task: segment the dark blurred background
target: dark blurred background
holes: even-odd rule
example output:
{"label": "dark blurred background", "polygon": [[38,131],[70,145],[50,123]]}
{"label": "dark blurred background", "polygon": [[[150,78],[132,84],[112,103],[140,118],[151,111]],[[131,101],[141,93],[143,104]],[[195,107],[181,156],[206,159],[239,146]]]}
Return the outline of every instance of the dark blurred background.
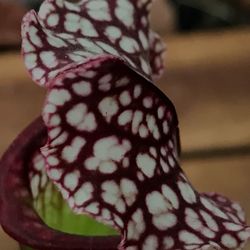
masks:
{"label": "dark blurred background", "polygon": [[250,21],[250,0],[171,0],[172,4],[177,14],[178,21],[177,26],[179,31],[184,31],[189,32],[195,30],[205,30],[217,29],[227,27],[227,28],[234,27],[242,25],[249,25]]}
{"label": "dark blurred background", "polygon": [[[179,118],[182,144],[182,166],[196,188],[200,191],[214,191],[222,193],[232,199],[240,202],[246,211],[248,220],[250,220],[250,0],[155,0],[152,11],[151,19],[152,25],[157,32],[161,34],[168,48],[165,58],[167,69],[162,78],[158,83],[159,88],[170,97],[176,107]],[[2,118],[0,124],[0,156],[5,150],[18,133],[40,113],[45,94],[44,90],[38,87],[32,82],[24,68],[20,53],[20,29],[22,16],[31,8],[39,9],[40,0],[0,0],[0,112]],[[0,230],[0,250],[14,250],[18,248],[16,243]]]}

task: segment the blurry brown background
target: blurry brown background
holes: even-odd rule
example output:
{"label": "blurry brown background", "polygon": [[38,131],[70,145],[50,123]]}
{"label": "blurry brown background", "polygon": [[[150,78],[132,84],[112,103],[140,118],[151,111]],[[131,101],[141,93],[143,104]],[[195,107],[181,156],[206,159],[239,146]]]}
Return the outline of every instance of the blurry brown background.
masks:
{"label": "blurry brown background", "polygon": [[[185,15],[180,16],[181,1],[170,1],[156,0],[152,17],[153,26],[165,39],[168,49],[166,56],[166,72],[158,85],[172,100],[176,106],[179,117],[182,143],[183,159],[183,167],[196,188],[201,191],[214,191],[222,193],[235,200],[239,201],[247,212],[247,216],[250,223],[250,29],[247,18],[238,20],[234,15],[235,22],[229,20],[224,26],[220,19],[208,22],[204,16],[196,19],[205,23],[203,28],[196,23],[192,24],[185,8]],[[0,143],[0,155],[4,151],[20,131],[32,120],[39,115],[44,96],[44,91],[32,83],[25,70],[18,50],[20,45],[20,18],[28,8],[21,5],[16,5],[14,1],[0,1],[0,111],[2,119],[0,125],[1,138]],[[0,250],[13,250],[17,249],[16,243],[0,231]],[[248,10],[250,5],[248,0],[236,1],[244,7],[244,12]],[[238,5],[232,5],[234,1],[229,1],[231,7],[235,6],[235,13],[241,9]],[[190,20],[189,28],[180,22]],[[7,11],[10,15],[6,15]]]}

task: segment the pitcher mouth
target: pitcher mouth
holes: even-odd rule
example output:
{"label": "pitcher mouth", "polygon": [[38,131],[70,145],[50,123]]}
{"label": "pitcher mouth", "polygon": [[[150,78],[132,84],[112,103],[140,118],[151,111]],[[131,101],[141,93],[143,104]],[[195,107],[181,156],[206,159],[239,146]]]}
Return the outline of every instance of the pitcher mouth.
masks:
{"label": "pitcher mouth", "polygon": [[121,240],[119,236],[85,236],[75,235],[55,230],[46,225],[34,208],[33,203],[33,199],[29,185],[28,174],[28,166],[27,161],[34,150],[35,149],[40,147],[46,135],[46,131],[42,119],[39,117],[28,126],[17,138],[12,144],[4,155],[0,163],[1,168],[0,183],[0,222],[4,230],[11,236],[21,244],[29,246],[38,249],[50,250],[55,249],[71,249],[75,250],[90,249],[100,249],[115,250]]}

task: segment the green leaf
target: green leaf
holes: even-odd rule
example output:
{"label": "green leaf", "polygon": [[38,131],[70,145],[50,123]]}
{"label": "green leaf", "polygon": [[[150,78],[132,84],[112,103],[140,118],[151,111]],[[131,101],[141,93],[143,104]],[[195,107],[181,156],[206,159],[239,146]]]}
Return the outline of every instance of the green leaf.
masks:
{"label": "green leaf", "polygon": [[74,214],[66,203],[57,189],[52,183],[48,183],[44,190],[40,193],[38,197],[34,202],[34,207],[39,215],[48,226],[59,231],[72,234],[88,236],[111,236],[118,235],[118,232],[116,230],[109,226],[98,222],[94,219],[86,215],[82,215]]}

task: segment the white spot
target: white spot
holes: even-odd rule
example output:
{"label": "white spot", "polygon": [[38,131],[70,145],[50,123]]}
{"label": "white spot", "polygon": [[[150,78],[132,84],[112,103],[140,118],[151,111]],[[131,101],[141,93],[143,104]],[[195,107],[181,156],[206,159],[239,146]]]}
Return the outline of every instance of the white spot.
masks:
{"label": "white spot", "polygon": [[[115,205],[116,210],[121,213],[124,213],[126,211],[126,207],[124,201],[122,199],[118,199]],[[119,221],[118,223],[120,223]]]}
{"label": "white spot", "polygon": [[95,130],[97,127],[97,125],[95,117],[93,113],[88,113],[87,115],[87,107],[85,104],[81,103],[76,105],[66,114],[66,116],[67,122],[72,126],[81,131],[86,131],[90,132]]}
{"label": "white spot", "polygon": [[111,87],[111,83],[107,83],[105,84],[100,84],[98,87],[99,90],[101,91],[105,91],[105,92],[110,90],[112,86]]}
{"label": "white spot", "polygon": [[125,159],[124,157],[122,161],[123,167],[127,168],[128,166],[129,168],[129,158],[125,157]]}
{"label": "white spot", "polygon": [[55,105],[60,105],[60,106],[65,104],[65,103],[71,99],[71,95],[70,94],[67,90],[61,89],[52,89],[49,94],[48,97],[47,96],[49,102]]}
{"label": "white spot", "polygon": [[155,158],[157,157],[157,152],[155,147],[150,147],[149,151],[151,155]]}
{"label": "white spot", "polygon": [[79,171],[74,171],[74,172],[67,174],[64,178],[64,186],[71,191],[74,191],[77,186],[79,182],[79,179],[80,175]]}
{"label": "white spot", "polygon": [[53,27],[57,25],[58,25],[59,21],[59,15],[54,13],[53,13],[49,15],[47,19],[47,22],[48,26]]}
{"label": "white spot", "polygon": [[87,70],[89,71],[84,72],[82,76],[87,78],[91,79],[96,76],[96,72],[91,70]]}
{"label": "white spot", "polygon": [[143,123],[141,126],[140,124],[139,130],[139,134],[142,138],[146,138],[149,134],[149,132],[147,128]]}
{"label": "white spot", "polygon": [[163,147],[162,146],[160,151],[163,156],[166,156],[167,154],[167,152],[165,148]]}
{"label": "white spot", "polygon": [[[242,223],[241,222],[238,217],[237,217],[233,214],[228,212],[228,215],[230,219],[234,222],[240,224],[238,223]],[[212,213],[217,214],[215,212]]]}
{"label": "white spot", "polygon": [[50,3],[46,3],[45,7],[43,4],[41,7],[38,13],[39,17],[42,19],[48,18],[47,17],[50,13],[55,11],[55,7],[54,5]]}
{"label": "white spot", "polygon": [[[78,37],[77,42],[85,48],[85,50],[91,52],[95,54],[98,53],[103,53],[103,50],[93,42],[89,39],[85,38],[79,38]],[[85,75],[89,75],[89,78],[92,78],[95,74],[96,76],[96,73],[92,71],[90,71],[94,73],[94,74],[86,72],[84,74],[85,77],[88,77]]]}
{"label": "white spot", "polygon": [[111,74],[107,74],[103,76],[99,79],[98,83],[101,84],[105,84],[110,83],[110,82],[112,79],[112,75]]}
{"label": "white spot", "polygon": [[171,237],[165,237],[163,241],[164,247],[167,249],[172,249],[174,245],[174,239]]}
{"label": "white spot", "polygon": [[211,230],[215,231],[219,231],[219,228],[216,222],[212,217],[211,215],[204,211],[202,211],[200,212],[207,225]]}
{"label": "white spot", "polygon": [[33,45],[31,45],[31,44],[28,40],[23,38],[22,43],[22,47],[24,52],[26,53],[33,52],[35,49]]}
{"label": "white spot", "polygon": [[49,126],[58,126],[60,124],[61,120],[60,116],[55,114],[51,116],[49,122]]}
{"label": "white spot", "polygon": [[86,131],[90,132],[96,130],[97,126],[96,118],[95,117],[93,113],[88,113],[85,117],[82,123],[79,124],[77,128],[81,131]]}
{"label": "white spot", "polygon": [[141,63],[141,67],[143,71],[147,74],[151,73],[150,72],[150,67],[148,63],[141,57],[140,59]]}
{"label": "white spot", "polygon": [[70,146],[65,146],[62,152],[62,158],[68,162],[68,163],[72,163],[77,160],[78,155],[80,152],[82,148],[86,143],[86,140],[79,136],[74,138]]}
{"label": "white spot", "polygon": [[116,224],[119,228],[123,228],[124,226],[124,224],[121,218],[116,215],[114,215],[115,222]]}
{"label": "white spot", "polygon": [[50,166],[57,166],[59,163],[58,157],[57,159],[55,156],[50,156],[48,157],[47,158],[47,162],[49,165]]}
{"label": "white spot", "polygon": [[228,219],[228,216],[218,208],[214,205],[213,205],[209,199],[202,197],[201,200],[202,203],[205,207],[216,215],[224,219]]}
{"label": "white spot", "polygon": [[54,36],[52,37],[53,36],[48,36],[47,39],[48,43],[52,46],[58,48],[66,47],[67,45],[62,39]]}
{"label": "white spot", "polygon": [[114,205],[119,201],[120,197],[120,193],[118,185],[113,181],[107,181],[102,184],[102,189],[104,192],[103,191],[102,196],[103,200],[109,204]]}
{"label": "white spot", "polygon": [[250,237],[250,232],[249,227],[247,231],[245,231],[245,230],[238,233],[239,238],[243,241],[245,241],[249,239]]}
{"label": "white spot", "polygon": [[99,41],[96,42],[104,51],[116,56],[119,56],[119,54],[117,50],[113,47],[112,47],[106,43]]}
{"label": "white spot", "polygon": [[39,175],[36,175],[31,178],[30,185],[32,193],[33,198],[36,198],[38,196],[39,192],[39,186],[40,180]]}
{"label": "white spot", "polygon": [[224,234],[221,239],[222,244],[226,247],[231,249],[235,249],[237,246],[237,242],[235,238],[229,234]]}
{"label": "white spot", "polygon": [[57,58],[56,57],[54,53],[55,52],[49,51],[44,51],[40,53],[40,57],[42,61],[42,62],[45,66],[49,68],[53,68],[57,66],[58,64]]}
{"label": "white spot", "polygon": [[95,143],[94,148],[94,153],[96,157],[97,157],[101,160],[109,160],[111,159],[115,161],[120,161],[124,156],[127,151],[131,149],[131,145],[128,141],[124,140],[123,140],[122,144],[119,144],[117,139],[118,138],[110,136],[112,137],[109,137],[101,139]]}
{"label": "white spot", "polygon": [[38,30],[36,27],[32,26],[30,26],[29,29],[29,36],[32,43],[34,45],[38,47],[42,47],[43,46],[42,42],[40,38],[37,34]]}
{"label": "white spot", "polygon": [[[242,212],[242,210],[241,206],[237,203],[233,203],[232,206],[233,208],[239,212]],[[220,197],[222,199],[226,199],[224,197]]]}
{"label": "white spot", "polygon": [[110,148],[114,147],[117,143],[117,139],[114,137],[109,137],[101,139],[95,143],[94,148],[94,153],[99,159],[104,160],[108,160],[109,152]]}
{"label": "white spot", "polygon": [[60,134],[61,130],[59,127],[57,127],[55,128],[51,130],[50,130],[48,134],[50,139],[53,140],[54,139]]}
{"label": "white spot", "polygon": [[164,107],[162,106],[160,106],[157,111],[158,117],[160,119],[162,119],[164,116]]}
{"label": "white spot", "polygon": [[120,103],[124,106],[126,106],[130,104],[132,100],[129,92],[127,91],[123,91],[119,98]]}
{"label": "white spot", "polygon": [[65,40],[69,40],[66,42],[73,44],[77,43],[76,42],[74,39],[74,35],[72,34],[67,33],[63,32],[61,33],[57,33],[57,35],[60,39],[61,38]]}
{"label": "white spot", "polygon": [[145,175],[150,178],[154,176],[154,172],[156,167],[156,161],[151,157],[147,154],[138,154],[136,158],[136,162],[138,166]]}
{"label": "white spot", "polygon": [[89,158],[85,161],[84,166],[85,167],[89,170],[96,170],[98,167],[100,163],[100,160],[98,158],[94,157],[91,157]]}
{"label": "white spot", "polygon": [[50,178],[51,179],[55,181],[61,180],[60,179],[62,175],[62,170],[61,170],[54,168],[53,169],[49,169],[48,171],[48,175]]}
{"label": "white spot", "polygon": [[137,209],[135,213],[132,216],[132,220],[129,222],[128,227],[127,237],[128,239],[132,239],[139,240],[141,235],[145,230],[145,225],[143,215],[143,213],[141,209]]}
{"label": "white spot", "polygon": [[123,49],[125,52],[130,53],[134,53],[138,51],[139,51],[140,48],[139,47],[138,43],[132,38],[124,36],[122,36],[122,38],[119,43],[119,44],[122,50]]}
{"label": "white spot", "polygon": [[215,237],[215,233],[211,230],[208,228],[204,227],[201,229],[201,233],[208,238],[212,238],[211,239]]}
{"label": "white spot", "polygon": [[118,0],[117,2],[117,6],[115,9],[115,14],[118,19],[124,24],[128,27],[130,28],[134,26],[134,7],[131,3],[130,1],[126,0]]}
{"label": "white spot", "polygon": [[85,104],[80,103],[80,104],[75,105],[72,109],[67,112],[66,117],[67,121],[71,126],[76,127],[82,122],[86,114],[87,110],[87,105]]}
{"label": "white spot", "polygon": [[45,166],[45,162],[43,157],[39,154],[40,155],[37,155],[33,161],[34,167],[37,171],[41,171],[43,170]]}
{"label": "white spot", "polygon": [[81,96],[85,96],[84,97],[89,95],[91,92],[91,86],[89,82],[81,81],[82,82],[75,83],[72,88],[73,88],[74,92],[79,95]]}
{"label": "white spot", "polygon": [[81,31],[84,36],[91,37],[98,37],[98,34],[94,26],[88,19],[82,18],[81,17],[80,25]]}
{"label": "white spot", "polygon": [[119,87],[126,86],[130,81],[130,79],[126,77],[124,77],[122,78],[118,80],[117,79],[116,86]]}
{"label": "white spot", "polygon": [[121,181],[121,191],[123,195],[125,198],[127,205],[130,206],[135,202],[138,191],[136,186],[134,182],[128,179],[123,178]]}
{"label": "white spot", "polygon": [[84,58],[80,55],[75,54],[75,52],[73,53],[68,54],[68,56],[72,61],[76,62],[83,61]]}
{"label": "white spot", "polygon": [[111,218],[111,214],[109,210],[107,209],[102,209],[102,217],[106,220],[110,220]]}
{"label": "white spot", "polygon": [[34,68],[32,71],[32,75],[35,80],[39,80],[44,76],[45,72],[43,69],[39,68]]}
{"label": "white spot", "polygon": [[84,210],[92,214],[98,214],[99,212],[99,203],[95,202],[90,204],[84,209]]}
{"label": "white spot", "polygon": [[172,156],[170,155],[168,155],[168,161],[171,167],[174,167],[175,166],[175,162]]}
{"label": "white spot", "polygon": [[223,224],[227,230],[234,231],[238,231],[243,229],[242,225],[237,224],[228,222],[227,222],[223,223]]}
{"label": "white spot", "polygon": [[203,244],[203,241],[195,235],[194,234],[184,230],[180,232],[179,235],[179,239],[183,242],[187,244]]}
{"label": "white spot", "polygon": [[153,235],[151,235],[147,237],[143,244],[142,250],[149,250],[158,249],[158,243],[159,245],[157,237]]}
{"label": "white spot", "polygon": [[146,180],[145,179],[144,175],[140,172],[137,172],[137,176],[138,180],[142,181]]}
{"label": "white spot", "polygon": [[139,32],[139,38],[144,49],[147,50],[149,46],[148,40],[145,35],[143,31],[141,29]]}
{"label": "white spot", "polygon": [[[67,201],[68,202],[68,204],[71,209],[74,209],[74,203],[75,203],[74,198],[70,196],[70,195]],[[58,186],[61,189],[61,187],[60,186]],[[60,185],[60,184],[59,184]]]}
{"label": "white spot", "polygon": [[160,230],[166,230],[176,225],[177,221],[177,219],[175,215],[171,213],[165,213],[167,214],[162,214],[153,216],[153,224]]}
{"label": "white spot", "polygon": [[65,200],[69,199],[69,192],[68,191],[64,189],[60,189],[62,195]]}
{"label": "white spot", "polygon": [[132,115],[133,115],[131,110],[127,110],[123,112],[119,115],[118,120],[119,125],[123,126],[132,121]]}
{"label": "white spot", "polygon": [[122,32],[121,31],[118,27],[112,26],[108,26],[105,31],[105,35],[111,40],[113,39],[115,40],[121,37],[122,36]]}
{"label": "white spot", "polygon": [[111,19],[110,13],[109,6],[107,2],[102,0],[91,0],[93,1],[89,1],[87,5],[88,11],[89,16],[95,20],[104,21],[110,21]]}
{"label": "white spot", "polygon": [[134,89],[134,98],[138,98],[141,94],[142,90],[140,85],[136,85]]}
{"label": "white spot", "polygon": [[162,168],[165,173],[168,173],[169,171],[169,167],[167,163],[161,158],[160,159],[160,163]]}
{"label": "white spot", "polygon": [[138,132],[140,123],[142,122],[143,117],[143,113],[140,111],[138,110],[134,112],[134,114],[132,122],[132,131],[135,135]]}
{"label": "white spot", "polygon": [[166,134],[168,134],[169,130],[169,126],[167,121],[164,121],[163,124],[163,132]]}
{"label": "white spot", "polygon": [[152,115],[147,115],[146,119],[147,123],[147,125],[149,129],[151,132],[154,131],[156,124],[156,120],[154,116]]}
{"label": "white spot", "polygon": [[170,203],[173,207],[173,208],[178,209],[179,207],[179,200],[176,194],[169,186],[165,185],[163,185],[162,188],[162,192],[165,197]]}
{"label": "white spot", "polygon": [[66,139],[67,141],[68,136],[69,135],[65,132],[61,134],[61,135],[51,142],[51,146],[54,147],[62,144],[65,143]]}
{"label": "white spot", "polygon": [[81,188],[77,190],[78,191],[74,194],[75,204],[78,206],[82,206],[84,203],[92,198],[92,193],[94,190],[94,189],[91,183],[87,182],[88,183],[84,183],[81,187]]}
{"label": "white spot", "polygon": [[29,70],[33,68],[37,65],[37,55],[33,53],[29,53],[31,54],[26,54],[24,57],[25,64],[28,70],[29,68]]}
{"label": "white spot", "polygon": [[134,246],[130,246],[125,249],[127,250],[138,250],[138,248]]}
{"label": "white spot", "polygon": [[80,26],[80,16],[76,14],[72,13],[67,13],[66,15],[66,19],[64,23],[65,30],[69,32],[75,32],[79,30]]}
{"label": "white spot", "polygon": [[46,173],[43,173],[41,179],[41,184],[40,184],[42,189],[45,188],[45,187],[48,182],[48,178]]}
{"label": "white spot", "polygon": [[157,126],[155,126],[153,132],[153,134],[154,138],[158,140],[160,137],[159,130]]}
{"label": "white spot", "polygon": [[143,105],[147,108],[151,108],[153,104],[153,102],[152,98],[148,97],[147,97],[143,99]]}
{"label": "white spot", "polygon": [[156,124],[156,120],[154,116],[152,115],[147,115],[146,119],[148,128],[149,130],[153,135],[155,139],[159,139],[160,137],[158,126]]}
{"label": "white spot", "polygon": [[186,183],[179,181],[177,184],[181,193],[182,196],[185,201],[191,204],[192,204],[196,202],[196,195],[194,191],[191,186],[187,183]]}
{"label": "white spot", "polygon": [[158,215],[167,212],[170,208],[171,210],[171,205],[169,204],[161,193],[157,191],[154,191],[150,193],[146,196],[146,201],[147,207],[150,213],[154,215]]}
{"label": "white spot", "polygon": [[203,227],[203,226],[198,215],[195,211],[190,208],[186,208],[185,213],[186,217],[185,215],[185,220],[188,226],[197,231],[200,231]]}
{"label": "white spot", "polygon": [[104,174],[109,174],[114,173],[117,169],[117,165],[112,161],[104,161],[103,163],[102,161],[99,167],[100,172]]}
{"label": "white spot", "polygon": [[101,113],[105,118],[108,122],[110,122],[112,117],[113,116],[118,113],[119,107],[117,102],[114,98],[110,97],[106,97],[100,102],[98,106],[99,110]]}
{"label": "white spot", "polygon": [[125,140],[124,139],[120,145],[119,144],[114,147],[110,148],[109,153],[109,157],[113,160],[119,162],[122,160],[127,151],[129,151],[131,148],[131,143],[129,141]]}

